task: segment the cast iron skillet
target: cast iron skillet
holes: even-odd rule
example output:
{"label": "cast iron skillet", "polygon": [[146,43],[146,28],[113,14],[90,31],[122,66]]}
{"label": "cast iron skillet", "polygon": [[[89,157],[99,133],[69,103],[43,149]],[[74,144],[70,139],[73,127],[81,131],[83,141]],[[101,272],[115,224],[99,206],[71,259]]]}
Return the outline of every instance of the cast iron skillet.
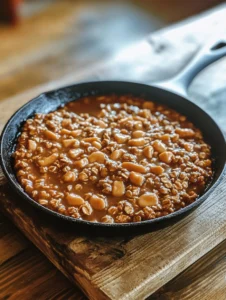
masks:
{"label": "cast iron skillet", "polygon": [[[89,82],[81,83],[44,93],[30,101],[18,110],[10,119],[6,125],[1,135],[0,156],[1,165],[5,175],[14,190],[25,200],[36,208],[54,217],[54,222],[64,221],[70,225],[75,225],[79,231],[84,229],[90,232],[100,234],[135,234],[160,228],[184,216],[200,205],[210,194],[215,189],[221,178],[225,164],[226,156],[226,146],[224,137],[220,129],[213,119],[204,111],[196,105],[187,99],[186,92],[187,88],[195,75],[208,65],[226,54],[226,42],[219,42],[203,49],[179,75],[167,82],[149,85],[138,83],[115,81],[109,81]],[[18,135],[25,120],[32,117],[36,113],[47,113],[55,110],[59,107],[71,101],[75,101],[81,97],[89,95],[104,95],[113,93],[118,94],[132,94],[138,96],[142,96],[146,98],[169,106],[187,116],[203,132],[205,139],[212,147],[212,155],[214,159],[214,175],[212,181],[203,194],[192,204],[178,211],[166,216],[159,218],[137,223],[115,224],[94,223],[75,219],[50,210],[42,206],[28,196],[23,190],[17,180],[14,171],[11,157]]]}

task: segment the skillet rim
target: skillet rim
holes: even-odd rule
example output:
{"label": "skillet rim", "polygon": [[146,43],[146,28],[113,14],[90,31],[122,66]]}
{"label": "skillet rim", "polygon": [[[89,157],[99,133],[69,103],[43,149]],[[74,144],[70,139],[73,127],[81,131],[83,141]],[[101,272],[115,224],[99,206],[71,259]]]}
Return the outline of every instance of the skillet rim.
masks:
{"label": "skillet rim", "polygon": [[[123,223],[110,223],[112,224],[98,222],[94,222],[78,219],[68,216],[59,213],[43,206],[30,197],[22,188],[19,182],[16,182],[10,175],[12,172],[8,170],[3,157],[4,140],[6,132],[11,123],[21,111],[28,106],[30,106],[42,96],[48,96],[48,94],[55,93],[67,89],[73,88],[77,86],[93,84],[98,84],[98,85],[107,83],[112,84],[130,84],[154,88],[174,95],[180,97],[182,101],[188,102],[189,104],[197,109],[211,121],[219,132],[224,143],[224,161],[226,161],[226,140],[220,127],[214,119],[204,110],[189,99],[177,93],[154,84],[147,84],[140,82],[112,80],[102,80],[100,81],[84,81],[44,92],[33,98],[23,105],[9,118],[2,131],[0,139],[0,162],[3,172],[13,189],[24,199],[29,203],[46,213],[55,217],[74,224],[96,228],[108,228],[115,229],[135,227],[143,227],[170,221],[177,217],[185,215],[189,212],[198,207],[201,203],[205,201],[210,194],[214,191],[222,179],[226,166],[224,162],[219,168],[219,173],[214,183],[210,183],[202,195],[193,203],[183,208],[168,215],[154,219],[139,222]],[[66,103],[72,102],[70,100]]]}

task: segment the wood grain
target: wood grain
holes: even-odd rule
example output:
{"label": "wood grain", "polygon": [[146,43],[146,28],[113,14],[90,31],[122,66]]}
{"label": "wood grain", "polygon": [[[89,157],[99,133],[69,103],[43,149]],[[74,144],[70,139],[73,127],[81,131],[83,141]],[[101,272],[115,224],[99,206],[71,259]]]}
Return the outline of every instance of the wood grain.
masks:
{"label": "wood grain", "polygon": [[85,300],[86,298],[79,289],[75,287],[58,271],[54,267],[39,250],[33,246],[7,218],[0,213],[0,299],[21,299],[25,300],[36,299],[72,299]]}
{"label": "wood grain", "polygon": [[[226,176],[217,189],[200,208],[184,219],[168,228],[126,240],[122,238],[109,239],[93,238],[78,235],[68,230],[52,224],[45,216],[37,215],[33,208],[22,205],[11,191],[7,185],[1,188],[1,207],[36,246],[72,281],[80,285],[89,297],[93,299],[109,298],[114,299],[141,299],[151,294],[225,239],[226,235],[226,216],[223,209],[225,206]],[[7,197],[2,196],[4,193]]]}
{"label": "wood grain", "polygon": [[13,257],[28,247],[28,242],[15,226],[8,221],[1,213],[0,215],[0,265],[2,264],[9,259]]}
{"label": "wood grain", "polygon": [[[161,22],[154,24],[148,19],[146,14],[138,11],[128,5],[113,3],[107,0],[100,8],[100,1],[89,1],[57,0],[50,4],[46,1],[45,9],[24,19],[19,26],[14,28],[8,27],[4,27],[0,28],[0,39],[5,41],[0,48],[0,65],[1,63],[0,76],[1,85],[0,94],[1,99],[15,95],[38,85],[61,78],[70,73],[77,73],[86,69],[91,69],[99,63],[109,58],[127,45],[141,38],[152,30],[160,28]],[[112,34],[112,28],[114,28],[114,34]],[[114,17],[117,16],[117,23]]]}
{"label": "wood grain", "polygon": [[185,300],[194,300],[213,299],[224,300],[226,293],[225,277],[226,267],[226,240],[219,245],[202,258],[195,264],[182,273],[162,288],[154,295],[149,298],[149,300],[155,300],[160,299],[167,300],[171,299],[178,300],[182,299]]}
{"label": "wood grain", "polygon": [[67,279],[48,262],[38,250],[33,247],[29,247],[31,248],[24,251],[5,263],[0,268],[0,299],[21,299],[25,300],[36,299],[69,299],[84,300],[87,298],[75,287],[71,286]]}

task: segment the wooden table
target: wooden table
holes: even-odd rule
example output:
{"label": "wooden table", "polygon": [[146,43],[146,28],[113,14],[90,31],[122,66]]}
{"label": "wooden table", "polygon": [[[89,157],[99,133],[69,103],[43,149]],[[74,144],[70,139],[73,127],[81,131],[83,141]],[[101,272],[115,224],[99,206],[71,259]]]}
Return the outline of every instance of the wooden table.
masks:
{"label": "wooden table", "polygon": [[[104,79],[123,79],[149,82],[167,78],[177,73],[208,38],[212,35],[222,35],[226,10],[226,6],[221,6],[203,16],[153,34],[146,39],[135,44],[117,53],[111,52],[111,59],[107,60],[108,55],[99,54],[98,49],[90,62],[88,54],[84,63],[77,62],[76,43],[73,39],[74,32],[69,31],[74,19],[76,6],[74,10],[67,3],[54,5],[54,12],[61,11],[60,19],[56,18],[52,8],[34,17],[17,29],[0,29],[0,36],[5,42],[0,49],[0,58],[1,62],[0,77],[1,88],[0,93],[0,124],[1,130],[7,119],[10,103],[19,99],[18,108],[24,102],[43,91],[89,78]],[[79,289],[71,284],[18,230],[8,219],[0,214],[0,299],[86,299]],[[226,242],[224,241],[149,298],[151,299],[213,299],[226,299],[225,268]],[[196,78],[190,89],[190,95],[192,99],[212,114],[224,128],[226,133],[225,118],[226,113],[225,102],[226,58],[210,67]],[[49,27],[46,32],[45,24],[48,17]],[[26,30],[32,24],[32,33]],[[63,33],[68,30],[66,35]],[[28,41],[32,41],[29,45]]]}

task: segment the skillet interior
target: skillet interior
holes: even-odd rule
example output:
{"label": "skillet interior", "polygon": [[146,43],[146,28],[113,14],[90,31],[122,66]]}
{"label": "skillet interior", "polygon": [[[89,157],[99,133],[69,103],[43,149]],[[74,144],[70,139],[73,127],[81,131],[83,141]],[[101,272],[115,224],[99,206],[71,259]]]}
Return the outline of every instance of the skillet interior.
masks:
{"label": "skillet interior", "polygon": [[[224,136],[219,128],[209,115],[200,108],[188,100],[180,96],[157,87],[137,83],[110,81],[92,82],[78,84],[53,91],[45,93],[30,101],[21,108],[13,115],[4,128],[1,138],[1,162],[3,170],[11,185],[23,198],[43,211],[48,213],[61,219],[88,229],[102,234],[123,234],[127,233],[132,234],[143,231],[157,229],[181,217],[190,212],[205,200],[217,185],[224,169],[226,157],[226,146]],[[140,96],[153,101],[164,104],[187,116],[203,133],[205,140],[212,146],[212,155],[214,159],[214,175],[210,185],[209,185],[204,194],[193,203],[185,208],[166,216],[156,219],[136,223],[118,224],[114,224],[94,223],[76,219],[67,216],[61,215],[42,206],[28,196],[23,190],[17,180],[13,167],[11,155],[14,149],[16,141],[24,121],[31,117],[36,113],[47,113],[55,110],[59,107],[71,101],[76,100],[84,96],[93,95],[114,94],[132,94],[136,96]]]}

